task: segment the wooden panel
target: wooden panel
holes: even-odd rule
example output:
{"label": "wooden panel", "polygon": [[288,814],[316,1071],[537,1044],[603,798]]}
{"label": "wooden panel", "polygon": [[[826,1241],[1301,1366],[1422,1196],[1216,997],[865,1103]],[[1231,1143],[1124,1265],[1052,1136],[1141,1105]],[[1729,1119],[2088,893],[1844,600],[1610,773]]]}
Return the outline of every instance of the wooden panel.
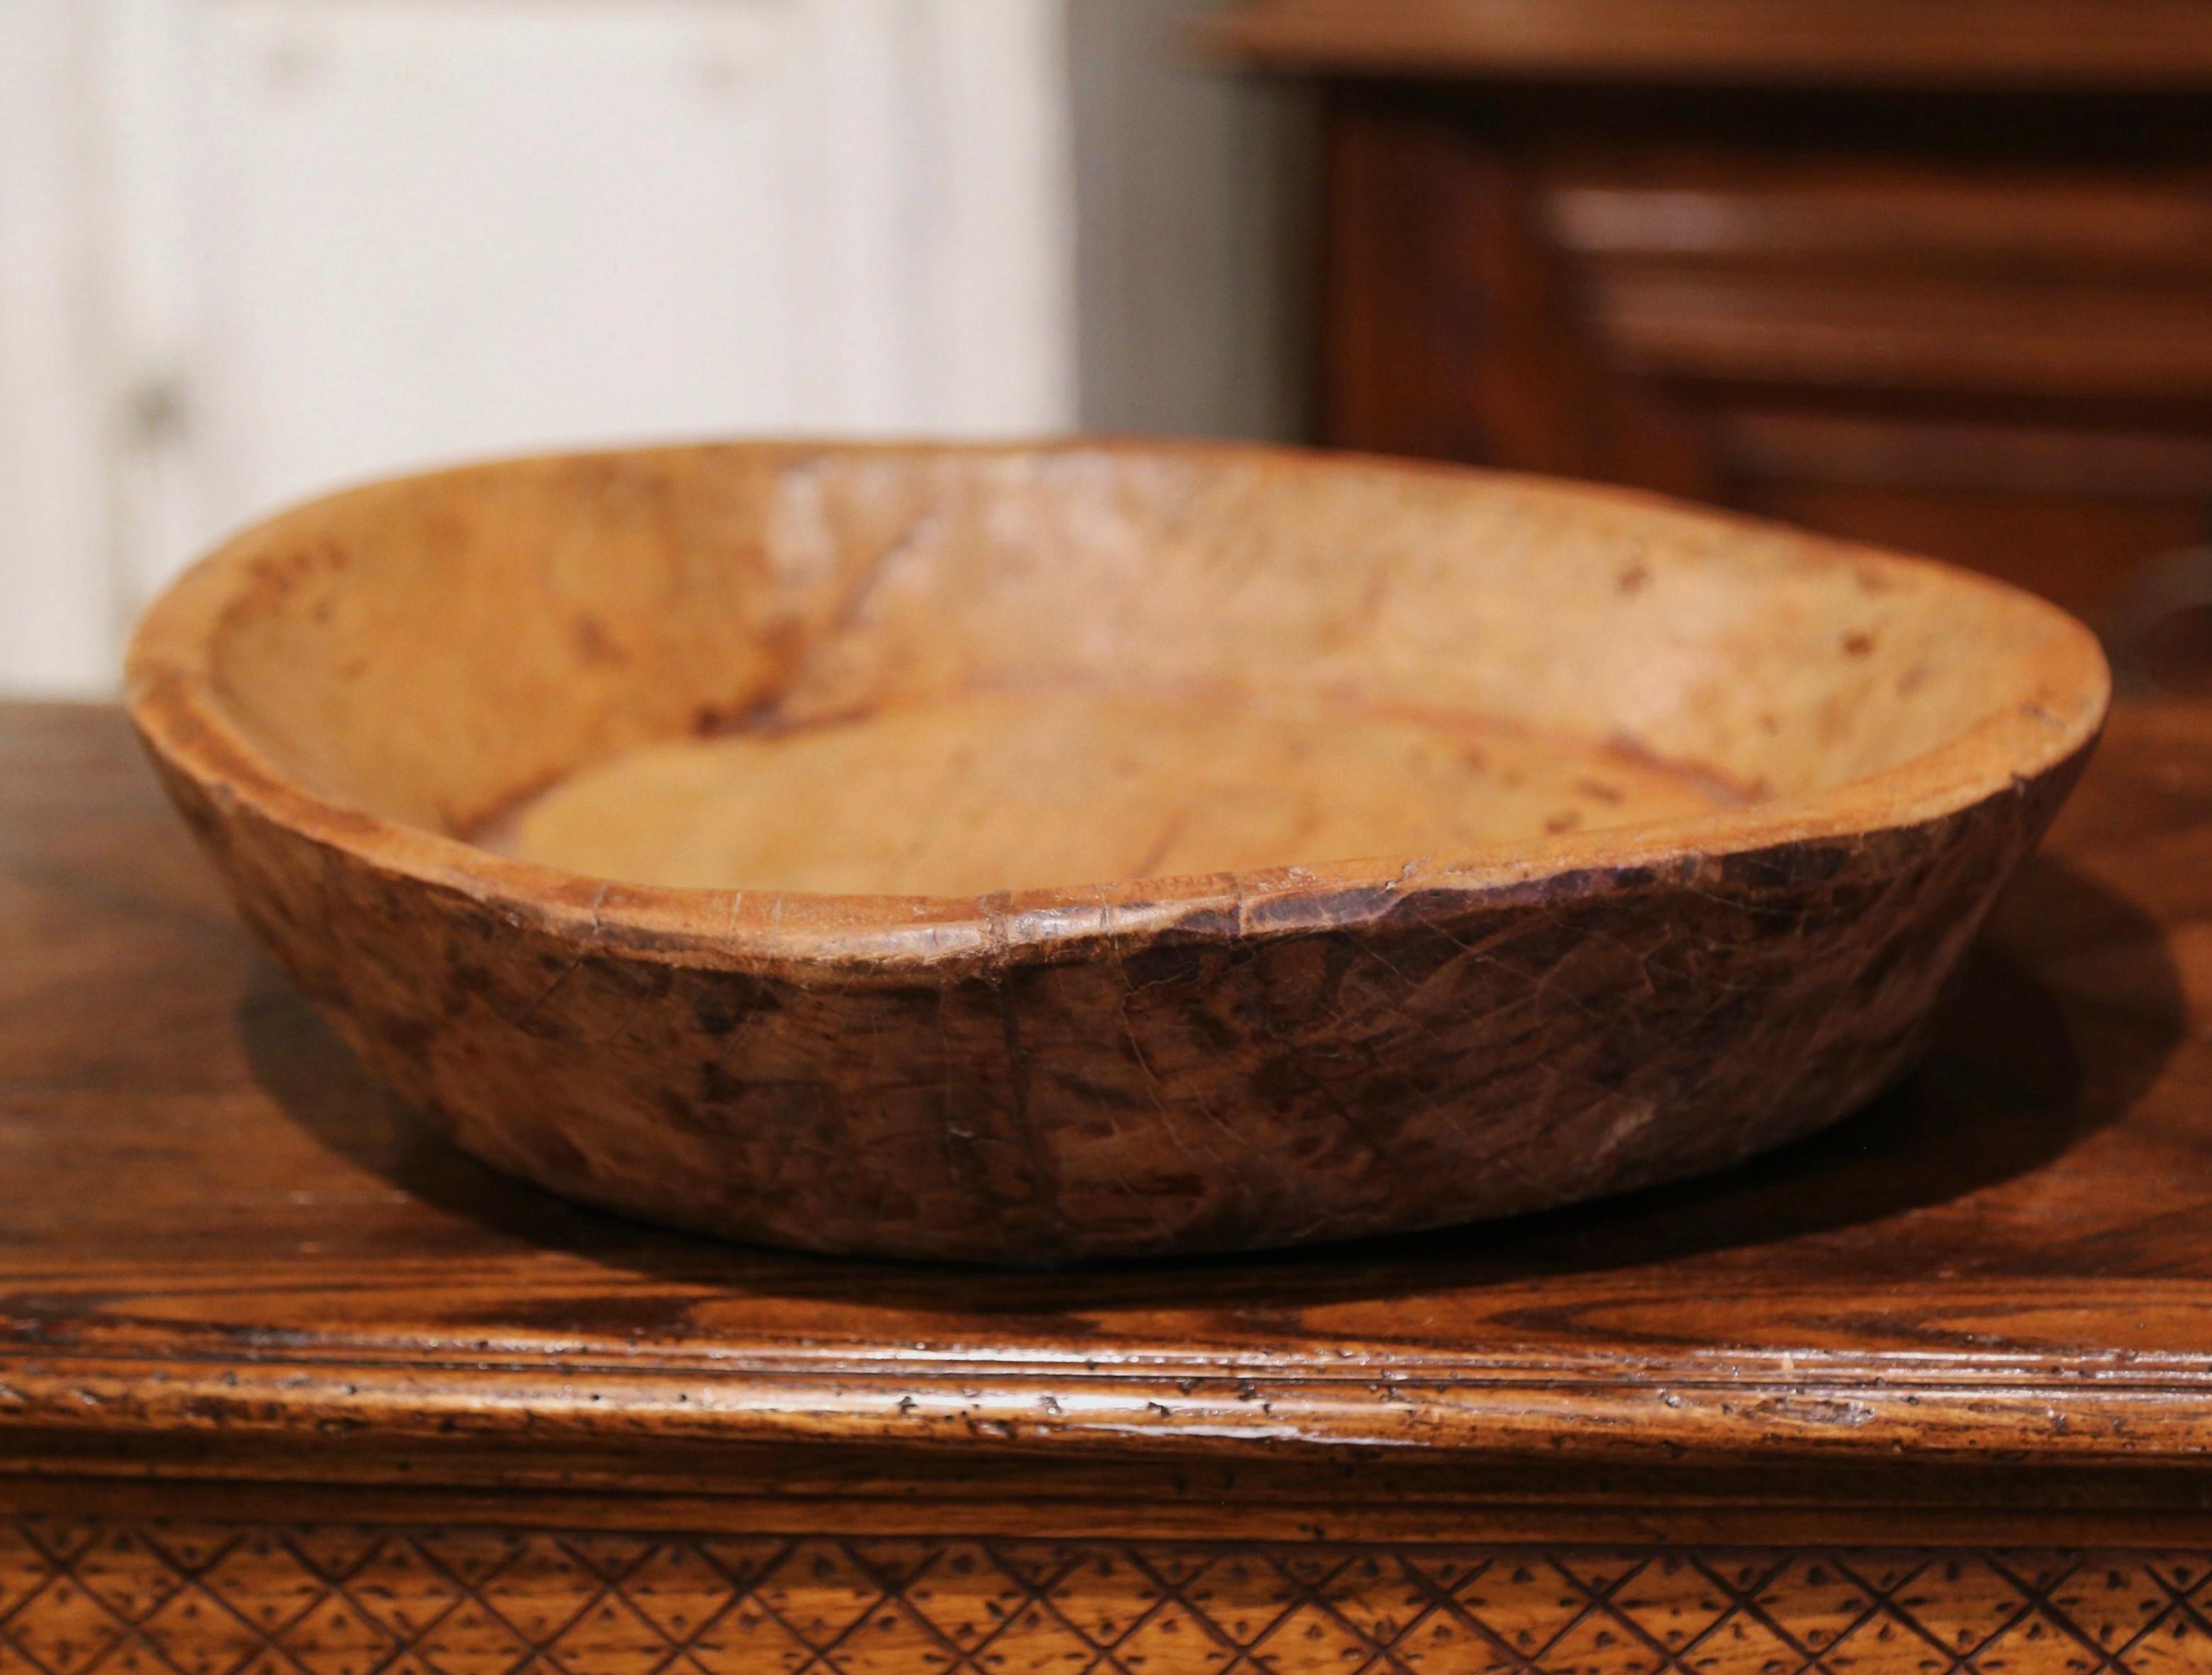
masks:
{"label": "wooden panel", "polygon": [[800,1532],[732,1536],[330,1522],[301,1526],[25,1519],[0,1523],[0,1668],[54,1675],[103,1671],[568,1675],[822,1671],[827,1675],[1297,1674],[1441,1675],[1480,1669],[1502,1675],[1830,1675],[2162,1674],[2212,1664],[2212,1553],[2198,1551],[1636,1547],[1287,1545],[1247,1546],[1159,1541],[828,1538]]}
{"label": "wooden panel", "polygon": [[1865,273],[1902,269],[2009,278],[2054,275],[2212,276],[2212,181],[2199,170],[2169,171],[2169,179],[2051,173],[2016,163],[1971,168],[1872,156],[1850,160],[1748,153],[1718,160],[1708,152],[1657,145],[1610,148],[1600,162],[1584,138],[1546,167],[1545,216],[1549,234],[1567,249],[1591,261],[1802,266]]}
{"label": "wooden panel", "polygon": [[2192,0],[1960,0],[1930,6],[1914,0],[1245,0],[1207,33],[1220,49],[1279,65],[1348,73],[1729,81],[2119,87],[2201,85],[2212,78],[2212,19]]}
{"label": "wooden panel", "polygon": [[2190,402],[2212,400],[2212,289],[1960,280],[1921,274],[1864,273],[1803,276],[1600,269],[1584,278],[1593,326],[1621,367],[1650,377],[1881,393],[1914,391],[1968,397]]}
{"label": "wooden panel", "polygon": [[1610,365],[1575,314],[1559,306],[1573,282],[1562,255],[1537,233],[1541,208],[1534,178],[1515,160],[1420,108],[1346,97],[1331,111],[1328,193],[1333,208],[1326,250],[1324,423],[1328,441],[1362,449],[1510,464],[1517,469],[1621,480],[1690,495],[1713,489],[1696,427],[1679,408],[1656,402]]}
{"label": "wooden panel", "polygon": [[1824,482],[1836,485],[2087,497],[2192,505],[2212,492],[2212,434],[2129,428],[2063,428],[1985,420],[1953,420],[1763,407],[1745,401],[1718,416],[1717,445],[1725,469],[1752,480]]}
{"label": "wooden panel", "polygon": [[1902,386],[1960,396],[2039,394],[2069,399],[2205,400],[2212,385],[2212,185],[2201,172],[2052,173],[2032,165],[1804,155],[1741,156],[1723,165],[1692,149],[1656,143],[1593,155],[1586,146],[1535,161],[1546,231],[1574,275],[1605,351],[1656,376],[1887,390]]}
{"label": "wooden panel", "polygon": [[2063,137],[2020,109],[1827,99],[1808,114],[1764,95],[1710,101],[1593,94],[1534,98],[1340,88],[1333,119],[1340,153],[1359,159],[1332,183],[1328,437],[1334,441],[1624,481],[1717,501],[1969,562],[2095,613],[2136,562],[2202,537],[2212,518],[2212,181],[2204,137],[2171,113],[2129,130],[2136,150],[2068,159]]}

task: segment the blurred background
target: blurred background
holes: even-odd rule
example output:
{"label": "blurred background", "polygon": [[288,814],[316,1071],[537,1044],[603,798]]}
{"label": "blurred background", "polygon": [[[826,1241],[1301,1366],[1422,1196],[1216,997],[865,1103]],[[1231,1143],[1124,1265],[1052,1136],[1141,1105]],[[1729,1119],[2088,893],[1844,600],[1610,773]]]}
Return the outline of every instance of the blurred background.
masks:
{"label": "blurred background", "polygon": [[153,590],[221,532],[287,500],[384,470],[502,452],[713,434],[1007,434],[1099,429],[1300,439],[1628,482],[1979,565],[2136,635],[2172,684],[2212,664],[2212,8],[2197,0],[0,0],[0,691],[94,695],[112,691],[126,625]]}
{"label": "blurred background", "polygon": [[112,689],[125,629],[153,589],[224,530],[289,499],[387,470],[515,450],[746,433],[1022,434],[1092,428],[1289,435],[1303,425],[1295,272],[1304,240],[1284,220],[1305,188],[1297,94],[1229,76],[1191,52],[1187,0],[0,0],[0,689],[87,695]]}

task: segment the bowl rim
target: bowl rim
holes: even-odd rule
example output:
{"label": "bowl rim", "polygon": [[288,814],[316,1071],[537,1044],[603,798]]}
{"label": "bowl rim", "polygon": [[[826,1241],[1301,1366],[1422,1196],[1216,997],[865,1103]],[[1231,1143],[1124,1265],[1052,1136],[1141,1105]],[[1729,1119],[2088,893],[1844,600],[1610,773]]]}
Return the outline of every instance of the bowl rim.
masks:
{"label": "bowl rim", "polygon": [[[151,754],[193,782],[228,816],[239,810],[356,861],[492,909],[512,924],[665,962],[748,971],[899,970],[946,965],[994,968],[1116,950],[1125,939],[1204,938],[1358,926],[1481,905],[1547,901],[1711,877],[1723,864],[1803,843],[1863,837],[1927,824],[2042,779],[2093,746],[2109,705],[2110,672],[2096,636],[2057,605],[1976,572],[1630,488],[1452,464],[1273,444],[1075,435],[1042,442],[760,439],[518,454],[377,479],[307,500],[232,533],[171,584],[141,615],[125,656],[126,709]],[[1290,464],[1305,470],[1440,474],[1472,484],[1529,486],[1702,521],[1715,531],[1778,532],[1856,563],[1937,574],[1945,586],[2042,616],[2051,630],[2023,690],[1942,744],[1903,763],[1835,787],[1656,821],[1481,846],[1446,855],[1366,857],[1253,871],[1142,878],[966,896],[815,894],[627,884],[503,855],[453,836],[319,795],[283,773],[228,713],[212,667],[217,631],[258,574],[270,541],[296,524],[303,535],[354,500],[504,470],[730,451],[792,455],[1043,457],[1116,452]]]}

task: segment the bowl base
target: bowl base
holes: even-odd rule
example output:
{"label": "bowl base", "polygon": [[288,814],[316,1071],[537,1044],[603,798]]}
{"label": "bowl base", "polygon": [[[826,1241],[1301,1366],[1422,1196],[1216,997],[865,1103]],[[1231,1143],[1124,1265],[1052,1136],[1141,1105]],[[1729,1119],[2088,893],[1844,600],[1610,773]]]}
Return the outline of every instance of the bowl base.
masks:
{"label": "bowl base", "polygon": [[1536,735],[1479,717],[1357,705],[1079,689],[963,693],[853,715],[763,725],[652,744],[586,767],[513,810],[475,840],[514,857],[598,877],[643,885],[817,893],[955,895],[1288,866],[1303,861],[1434,853],[1691,814],[1744,796],[1711,775],[1593,741]]}

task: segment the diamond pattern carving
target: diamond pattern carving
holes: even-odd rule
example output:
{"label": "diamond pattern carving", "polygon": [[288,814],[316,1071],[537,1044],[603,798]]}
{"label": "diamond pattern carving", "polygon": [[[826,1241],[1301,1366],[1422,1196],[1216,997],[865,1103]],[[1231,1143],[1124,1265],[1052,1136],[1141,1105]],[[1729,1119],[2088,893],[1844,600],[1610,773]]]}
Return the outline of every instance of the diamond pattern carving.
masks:
{"label": "diamond pattern carving", "polygon": [[2212,1553],[1619,1549],[714,1536],[514,1530],[68,1523],[27,1517],[0,1521],[0,1675],[2197,1675],[2212,1671]]}

